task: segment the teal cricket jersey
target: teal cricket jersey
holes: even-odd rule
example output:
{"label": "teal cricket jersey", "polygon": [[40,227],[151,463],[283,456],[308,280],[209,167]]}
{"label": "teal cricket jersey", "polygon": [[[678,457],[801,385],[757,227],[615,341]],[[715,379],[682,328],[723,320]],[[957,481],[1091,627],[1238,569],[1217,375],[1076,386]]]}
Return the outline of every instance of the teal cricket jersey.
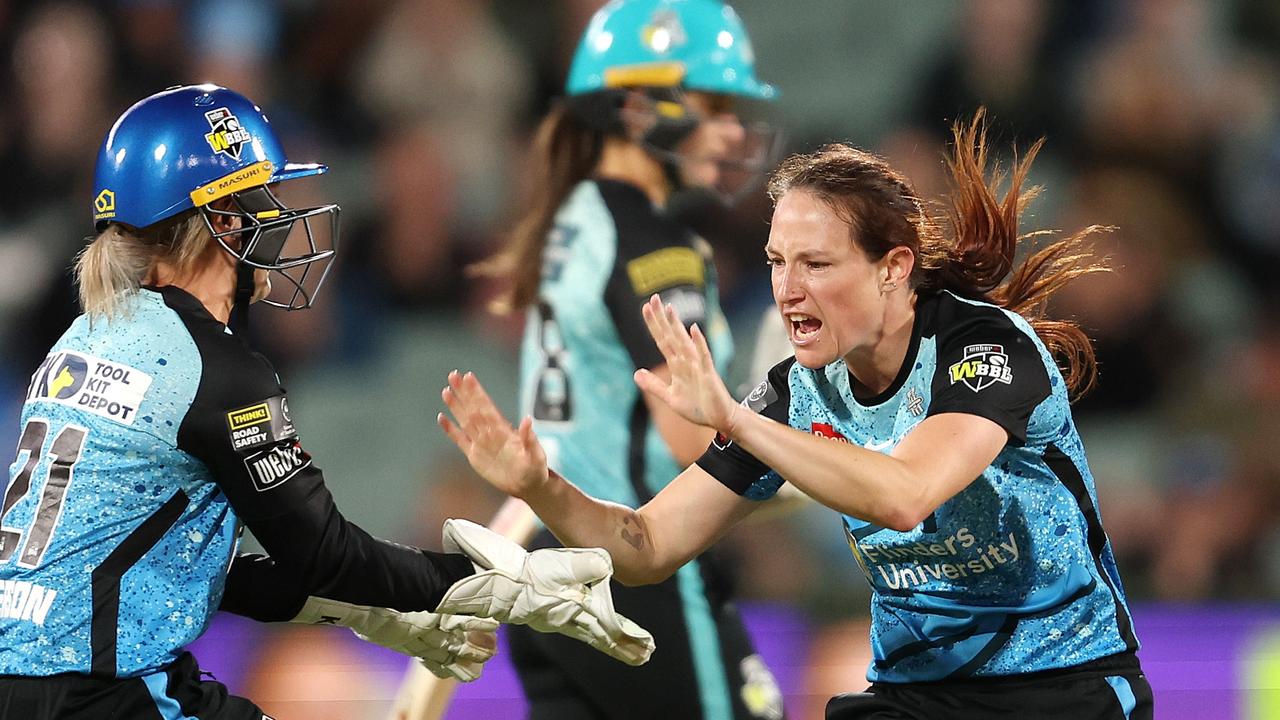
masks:
{"label": "teal cricket jersey", "polygon": [[[1079,435],[1072,419],[1065,385],[1054,360],[1027,321],[1012,312],[944,292],[918,298],[910,350],[894,383],[877,397],[860,399],[853,396],[848,368],[841,359],[817,371],[804,368],[791,358],[775,367],[744,403],[757,412],[810,434],[887,453],[924,418],[941,413],[968,413],[990,419],[1007,430],[1009,442],[982,475],[910,532],[897,532],[842,514],[843,528],[854,557],[873,588],[871,640],[874,658],[867,676],[872,682],[910,682],[1018,674],[1073,666],[1138,648],[1117,568],[1097,510],[1097,496]],[[718,438],[697,463],[738,494],[757,499],[771,497],[784,480],[736,444]]]}
{"label": "teal cricket jersey", "polygon": [[528,310],[521,354],[520,394],[522,414],[530,415],[553,468],[570,478],[590,496],[637,507],[654,495],[684,468],[678,467],[649,419],[641,393],[632,380],[634,371],[664,363],[642,320],[641,308],[654,292],[675,306],[686,326],[696,322],[704,330],[719,370],[726,370],[732,353],[732,337],[718,301],[714,270],[708,245],[689,230],[658,212],[639,188],[618,181],[592,180],[580,183],[557,214],[544,256],[538,302]]}
{"label": "teal cricket jersey", "polygon": [[[544,253],[538,302],[528,310],[521,354],[520,409],[533,418],[534,428],[547,453],[549,465],[594,497],[639,508],[682,471],[649,418],[646,404],[632,377],[636,369],[654,367],[665,362],[643,323],[641,308],[654,293],[675,307],[686,326],[696,322],[706,335],[719,370],[727,368],[733,348],[729,328],[719,305],[714,269],[708,244],[653,206],[642,190],[622,182],[597,179],[580,182],[558,212]],[[703,718],[733,718],[731,692],[719,635],[698,559],[678,569],[675,577]]]}

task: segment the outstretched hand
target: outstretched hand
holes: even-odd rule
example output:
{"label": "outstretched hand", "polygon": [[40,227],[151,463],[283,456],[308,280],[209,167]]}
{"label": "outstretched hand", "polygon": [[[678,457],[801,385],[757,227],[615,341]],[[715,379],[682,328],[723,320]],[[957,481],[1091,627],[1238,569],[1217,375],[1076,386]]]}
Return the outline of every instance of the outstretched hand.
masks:
{"label": "outstretched hand", "polygon": [[658,296],[654,294],[641,310],[647,327],[667,363],[670,379],[665,380],[645,369],[637,370],[633,378],[640,389],[668,406],[679,415],[690,422],[712,428],[726,435],[731,433],[738,407],[718,374],[706,338],[696,323],[687,331],[672,306],[663,304]]}
{"label": "outstretched hand", "polygon": [[525,417],[516,429],[504,418],[473,373],[461,374],[455,370],[448,374],[448,386],[442,390],[442,398],[453,419],[443,413],[438,414],[437,422],[454,444],[463,452],[472,468],[494,487],[509,495],[522,498],[529,492],[548,481],[548,469],[546,455],[533,432],[531,418]]}

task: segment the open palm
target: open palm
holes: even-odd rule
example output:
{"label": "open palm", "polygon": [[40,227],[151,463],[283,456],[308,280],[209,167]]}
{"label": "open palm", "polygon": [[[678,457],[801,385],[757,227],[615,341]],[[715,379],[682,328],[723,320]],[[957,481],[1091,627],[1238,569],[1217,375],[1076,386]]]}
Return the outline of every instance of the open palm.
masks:
{"label": "open palm", "polygon": [[643,368],[635,373],[635,381],[642,390],[661,401],[682,417],[690,422],[712,428],[727,434],[731,426],[734,412],[737,406],[718,374],[705,336],[696,324],[687,331],[671,305],[663,305],[659,297],[655,294],[643,307],[643,315],[648,329],[664,358],[669,372],[669,379],[663,379]]}
{"label": "open palm", "polygon": [[503,417],[475,375],[469,372],[463,375],[454,370],[448,376],[448,386],[442,390],[442,397],[453,419],[443,413],[437,415],[437,422],[447,435],[464,454],[472,468],[494,487],[511,496],[521,497],[548,480],[548,469],[546,455],[533,432],[531,419],[526,417],[516,429]]}

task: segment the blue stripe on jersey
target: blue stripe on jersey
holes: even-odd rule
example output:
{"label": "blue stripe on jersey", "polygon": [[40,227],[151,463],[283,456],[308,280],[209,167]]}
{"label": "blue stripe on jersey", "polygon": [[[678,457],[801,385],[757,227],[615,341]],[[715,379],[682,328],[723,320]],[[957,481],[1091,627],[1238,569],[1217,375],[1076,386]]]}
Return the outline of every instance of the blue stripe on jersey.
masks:
{"label": "blue stripe on jersey", "polygon": [[698,562],[694,560],[681,567],[676,573],[679,592],[684,603],[684,617],[705,720],[730,720],[733,716],[733,709],[725,667],[720,655],[720,643],[717,625],[711,615]]}
{"label": "blue stripe on jersey", "polygon": [[1124,713],[1124,718],[1128,720],[1137,703],[1135,695],[1131,686],[1128,680],[1122,676],[1107,676],[1104,679],[1112,688],[1115,693]]}
{"label": "blue stripe on jersey", "polygon": [[179,702],[167,695],[168,674],[164,670],[146,675],[141,678],[145,684],[163,720],[200,720],[182,712]]}

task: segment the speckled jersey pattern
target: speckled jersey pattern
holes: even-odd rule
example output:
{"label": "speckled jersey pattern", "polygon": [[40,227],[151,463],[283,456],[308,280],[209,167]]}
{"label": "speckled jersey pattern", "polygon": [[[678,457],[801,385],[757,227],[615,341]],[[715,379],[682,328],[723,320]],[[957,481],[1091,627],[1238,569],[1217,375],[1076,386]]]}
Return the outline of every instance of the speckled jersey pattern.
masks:
{"label": "speckled jersey pattern", "polygon": [[[873,588],[871,639],[874,657],[867,679],[882,682],[909,682],[1018,674],[1077,665],[1137,647],[1114,558],[1098,517],[1096,494],[1081,440],[1072,420],[1064,381],[1050,354],[1025,319],[1001,309],[945,293],[920,299],[908,359],[892,385],[876,398],[855,399],[843,360],[813,371],[789,360],[776,367],[755,394],[760,402],[753,408],[807,433],[888,453],[918,424],[931,415],[953,412],[977,414],[1003,426],[1011,439],[983,474],[910,532],[897,532],[842,514],[842,526],[855,559]],[[710,450],[698,463],[730,487],[750,498],[770,498],[783,480],[732,444]]]}
{"label": "speckled jersey pattern", "polygon": [[112,672],[123,678],[146,674],[177,659],[181,649],[204,630],[221,597],[225,573],[235,547],[236,518],[203,464],[177,447],[177,433],[199,386],[202,369],[199,351],[178,316],[157,293],[143,291],[133,301],[128,322],[77,318],[33,377],[21,417],[24,441],[10,470],[4,505],[0,576],[0,674],[47,675],[63,672]]}

